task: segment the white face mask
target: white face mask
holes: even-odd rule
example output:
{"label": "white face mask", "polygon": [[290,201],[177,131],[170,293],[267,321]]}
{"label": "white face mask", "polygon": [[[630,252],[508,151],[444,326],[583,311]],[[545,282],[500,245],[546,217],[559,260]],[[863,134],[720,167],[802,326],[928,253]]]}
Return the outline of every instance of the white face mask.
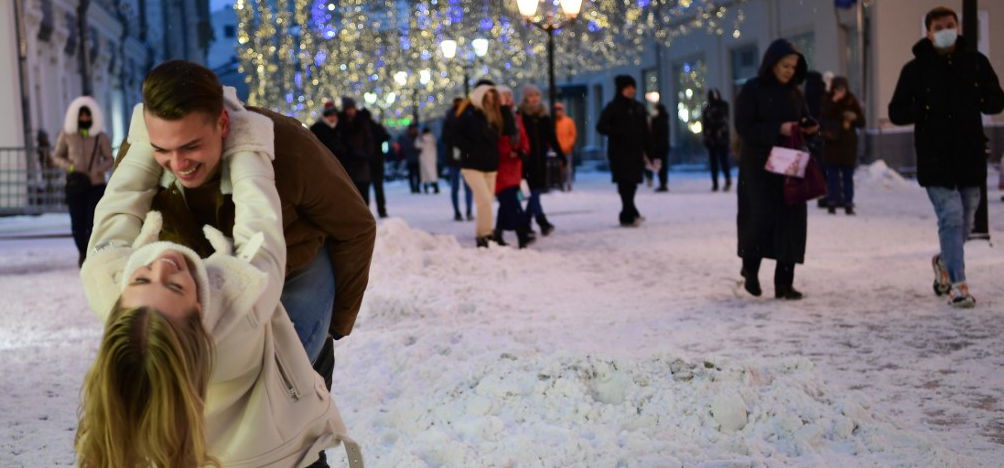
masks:
{"label": "white face mask", "polygon": [[958,30],[953,28],[951,29],[945,29],[935,32],[933,36],[933,42],[936,48],[945,49],[955,45],[958,37]]}

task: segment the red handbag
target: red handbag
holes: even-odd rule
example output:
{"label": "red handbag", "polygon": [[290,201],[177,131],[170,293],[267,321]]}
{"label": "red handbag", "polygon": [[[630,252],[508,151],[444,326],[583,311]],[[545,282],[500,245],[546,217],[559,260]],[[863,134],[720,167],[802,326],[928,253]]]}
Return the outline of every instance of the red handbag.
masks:
{"label": "red handbag", "polygon": [[[787,205],[794,205],[807,202],[820,197],[826,195],[827,191],[825,179],[814,158],[809,158],[806,168],[804,176],[801,178],[789,176],[785,176],[783,189],[784,200]],[[796,149],[801,149],[803,146],[803,138],[800,129],[796,129],[785,146]]]}

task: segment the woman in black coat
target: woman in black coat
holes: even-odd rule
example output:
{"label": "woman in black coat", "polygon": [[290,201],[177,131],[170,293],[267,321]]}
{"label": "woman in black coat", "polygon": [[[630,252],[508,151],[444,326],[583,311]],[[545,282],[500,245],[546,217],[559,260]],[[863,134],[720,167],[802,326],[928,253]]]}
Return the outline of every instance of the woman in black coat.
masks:
{"label": "woman in black coat", "polygon": [[542,235],[547,236],[554,230],[554,226],[547,219],[540,201],[540,196],[549,188],[547,184],[547,167],[548,153],[553,151],[556,156],[562,160],[564,156],[557,141],[554,119],[549,116],[542,102],[540,89],[533,85],[526,85],[523,89],[523,97],[519,109],[519,113],[526,131],[530,146],[530,150],[525,162],[524,171],[531,194],[527,204],[526,213],[528,226],[532,218],[536,220]]}
{"label": "woman in black coat", "polygon": [[670,135],[669,123],[670,123],[669,115],[665,107],[661,102],[655,105],[656,110],[656,114],[651,120],[651,131],[653,158],[660,161],[660,165],[658,173],[660,185],[655,192],[668,192],[668,174],[670,147],[669,139]]}
{"label": "woman in black coat", "polygon": [[773,146],[779,146],[794,132],[801,130],[804,134],[813,135],[818,131],[818,124],[809,120],[805,101],[797,86],[804,80],[807,71],[806,60],[791,43],[782,38],[773,42],[765,53],[758,75],[747,82],[737,97],[735,127],[741,139],[740,168],[738,186],[738,254],[743,260],[742,274],[745,279],[745,289],[756,297],[762,293],[757,275],[762,258],[776,259],[777,263],[775,271],[775,297],[783,299],[800,299],[803,295],[793,288],[795,263],[803,263],[806,243],[807,218],[806,203],[786,204],[783,194],[784,177],[763,169]]}

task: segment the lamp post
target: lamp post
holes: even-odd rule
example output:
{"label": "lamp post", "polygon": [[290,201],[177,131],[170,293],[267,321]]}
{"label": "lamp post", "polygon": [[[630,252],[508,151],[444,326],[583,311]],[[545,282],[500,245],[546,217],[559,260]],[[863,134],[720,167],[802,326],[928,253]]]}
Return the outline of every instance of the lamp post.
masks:
{"label": "lamp post", "polygon": [[[471,41],[471,48],[476,60],[483,58],[487,53],[489,42],[486,38],[476,38]],[[452,60],[456,57],[458,50],[458,41],[450,39],[446,39],[441,42],[440,47],[442,53],[445,58]],[[464,97],[466,98],[469,93],[469,77],[466,61],[461,65],[463,72],[463,79]]]}
{"label": "lamp post", "polygon": [[547,33],[548,37],[547,49],[548,57],[549,102],[552,116],[555,116],[555,107],[557,99],[557,93],[554,74],[554,32],[574,22],[581,9],[581,0],[560,0],[560,5],[566,19],[562,21],[555,21],[553,13],[548,12],[546,19],[543,23],[534,22],[532,19],[536,12],[540,0],[517,0],[517,5],[521,15],[525,18],[527,24],[535,27]]}

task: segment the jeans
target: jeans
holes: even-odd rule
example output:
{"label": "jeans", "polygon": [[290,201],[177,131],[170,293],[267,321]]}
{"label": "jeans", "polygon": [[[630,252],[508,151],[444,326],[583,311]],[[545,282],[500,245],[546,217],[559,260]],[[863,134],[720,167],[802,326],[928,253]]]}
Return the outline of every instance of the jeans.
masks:
{"label": "jeans", "polygon": [[87,246],[92,230],[96,206],[104,194],[106,184],[102,184],[90,187],[85,193],[75,197],[66,196],[66,202],[68,206],[71,222],[71,230],[75,244],[78,250],[78,266],[82,265],[86,255]]}
{"label": "jeans", "polygon": [[726,184],[731,184],[731,178],[729,158],[729,148],[726,146],[708,147],[711,173],[714,188],[718,188],[718,175],[720,170],[723,173]]}
{"label": "jeans", "polygon": [[964,244],[973,228],[975,213],[980,201],[980,187],[949,188],[941,187],[927,187],[927,192],[933,206],[938,219],[938,229],[941,257],[948,272],[950,281],[954,283],[966,282],[964,259]]}
{"label": "jeans", "polygon": [[297,334],[312,363],[317,359],[327,337],[336,293],[334,271],[327,248],[322,246],[313,260],[304,267],[286,277],[280,300],[287,312]]}
{"label": "jeans", "polygon": [[640,215],[634,203],[635,195],[637,191],[637,184],[632,182],[627,183],[619,182],[618,184],[618,192],[621,198],[622,204],[622,209],[619,215],[620,224],[632,224]]}
{"label": "jeans", "polygon": [[461,178],[461,170],[459,166],[449,166],[449,176],[451,187],[451,200],[454,208],[455,214],[459,216],[460,212],[458,198],[460,186],[463,185],[465,193],[466,213],[469,217],[471,213],[472,197],[471,187]]}
{"label": "jeans", "polygon": [[829,206],[853,206],[854,188],[854,183],[853,179],[855,170],[855,166],[829,164],[826,166],[827,186],[827,200]]}
{"label": "jeans", "polygon": [[531,194],[528,200],[525,214],[526,220],[526,225],[529,226],[532,219],[536,219],[538,223],[542,228],[548,224],[541,204],[540,197],[544,190],[535,189],[531,189]]}

